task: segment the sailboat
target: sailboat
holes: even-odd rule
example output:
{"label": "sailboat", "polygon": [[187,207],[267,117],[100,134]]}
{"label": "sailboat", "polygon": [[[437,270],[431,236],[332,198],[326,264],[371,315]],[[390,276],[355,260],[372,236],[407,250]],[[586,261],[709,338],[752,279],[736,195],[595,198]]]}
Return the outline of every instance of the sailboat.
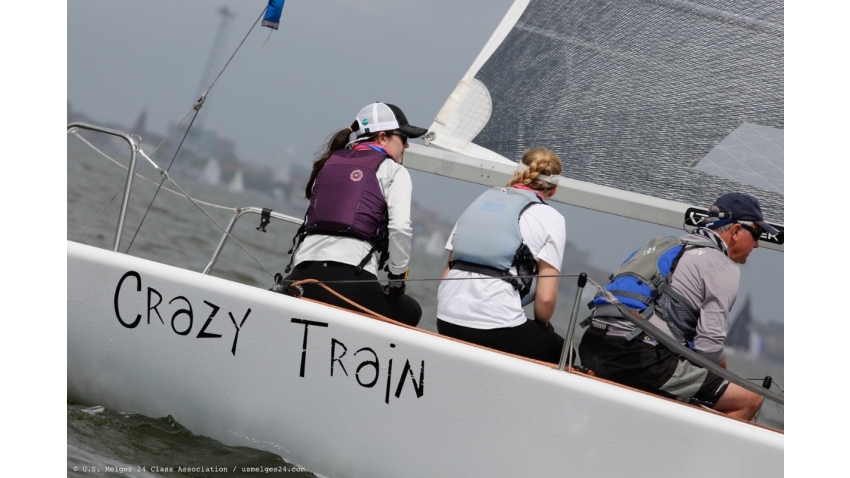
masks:
{"label": "sailboat", "polygon": [[[111,251],[68,240],[68,398],[126,412],[173,417],[195,433],[271,451],[322,476],[640,476],[782,476],[785,434],[763,425],[731,419],[705,409],[648,394],[582,373],[565,357],[554,366],[449,339],[430,332],[210,275],[229,236],[224,234],[204,271],[194,271],[121,253],[122,233],[137,159],[145,160],[134,135],[85,123],[71,123],[68,130],[104,133],[125,141],[131,153],[122,206]],[[764,17],[752,18],[752,8],[721,10],[699,4],[658,1],[585,11],[585,3],[517,0],[436,117],[424,145],[412,144],[404,157],[407,167],[484,185],[505,184],[522,150],[532,144],[551,144],[567,166],[555,201],[677,228],[695,222],[719,190],[733,189],[756,194],[762,201],[768,220],[782,230],[783,194],[694,167],[724,141],[746,141],[746,135],[733,133],[744,124],[782,130],[782,6],[759,2]],[[244,214],[297,223],[301,219],[245,207],[234,216],[231,225]],[[783,251],[783,233],[761,239],[766,247]],[[646,459],[649,444],[664,451],[659,459]],[[736,167],[752,166],[752,156],[734,158]],[[693,466],[693,457],[712,457]]]}
{"label": "sailboat", "polygon": [[199,178],[199,180],[205,183],[213,185],[218,185],[221,181],[221,168],[219,163],[216,158],[209,158]]}
{"label": "sailboat", "polygon": [[245,191],[243,173],[242,169],[237,169],[232,178],[228,184],[228,190],[233,193],[240,193]]}

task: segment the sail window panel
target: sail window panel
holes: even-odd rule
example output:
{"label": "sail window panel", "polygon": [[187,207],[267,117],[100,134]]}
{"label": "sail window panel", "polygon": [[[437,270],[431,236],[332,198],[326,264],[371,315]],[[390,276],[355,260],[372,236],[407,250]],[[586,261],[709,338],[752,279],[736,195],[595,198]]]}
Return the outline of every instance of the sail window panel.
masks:
{"label": "sail window panel", "polygon": [[737,182],[784,194],[784,130],[748,123],[744,123],[714,148],[694,168],[716,176],[728,178]]}

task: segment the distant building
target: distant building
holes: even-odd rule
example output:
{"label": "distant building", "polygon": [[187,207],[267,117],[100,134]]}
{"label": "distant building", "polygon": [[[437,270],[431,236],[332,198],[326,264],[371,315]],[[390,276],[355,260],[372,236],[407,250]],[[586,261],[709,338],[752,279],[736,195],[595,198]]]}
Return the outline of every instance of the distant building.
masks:
{"label": "distant building", "polygon": [[147,136],[147,108],[144,108],[140,113],[133,127],[132,132],[134,134],[140,135],[143,138]]}

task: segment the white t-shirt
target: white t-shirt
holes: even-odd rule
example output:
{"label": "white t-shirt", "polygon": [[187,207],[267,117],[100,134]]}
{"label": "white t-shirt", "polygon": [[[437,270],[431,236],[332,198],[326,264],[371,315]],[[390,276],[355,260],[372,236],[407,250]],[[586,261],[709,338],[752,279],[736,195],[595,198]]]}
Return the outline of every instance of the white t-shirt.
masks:
{"label": "white t-shirt", "polygon": [[[437,318],[456,325],[477,329],[489,329],[513,327],[523,324],[528,320],[522,308],[519,293],[511,284],[499,278],[495,278],[481,274],[452,269],[445,278],[458,280],[443,280],[438,289]],[[557,211],[548,205],[537,204],[529,207],[520,216],[519,225],[523,241],[529,248],[535,259],[542,260],[551,265],[560,272],[562,265],[566,238],[564,217]],[[447,250],[452,251],[453,231],[446,245]],[[511,273],[516,275],[516,269],[511,267]]]}

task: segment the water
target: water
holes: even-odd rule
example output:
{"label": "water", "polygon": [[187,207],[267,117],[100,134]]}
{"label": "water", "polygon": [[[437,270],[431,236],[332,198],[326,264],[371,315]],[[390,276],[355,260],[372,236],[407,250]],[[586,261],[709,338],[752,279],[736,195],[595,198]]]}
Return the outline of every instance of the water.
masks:
{"label": "water", "polygon": [[68,466],[69,476],[113,476],[118,474],[132,477],[234,475],[287,471],[287,476],[300,477],[316,476],[306,471],[301,471],[275,454],[246,447],[226,446],[212,439],[194,434],[169,417],[153,418],[131,414],[125,414],[100,407],[86,407],[68,403],[67,419],[68,423]]}
{"label": "water", "polygon": [[[207,437],[195,435],[170,417],[147,417],[104,408],[96,404],[67,403],[67,458],[68,476],[238,476],[286,470],[288,476],[316,476],[306,470],[301,471],[277,455],[247,447],[226,446]],[[121,248],[137,256],[197,271],[204,270],[222,234],[213,221],[225,227],[233,214],[231,210],[202,205],[209,218],[187,199],[163,190],[159,192],[137,236],[133,237],[153,197],[160,178],[148,164],[141,171],[157,184],[135,179]],[[108,249],[112,246],[126,171],[92,151],[75,137],[68,136],[67,239]],[[259,215],[242,217],[233,235],[250,252],[250,256],[232,241],[226,246],[213,271],[213,275],[268,289],[272,283],[272,273],[283,271],[289,257],[287,253],[297,226],[274,220],[265,235],[255,229],[259,224]],[[306,208],[306,202],[287,204],[269,197],[253,193],[235,194],[222,187],[201,183],[175,172],[174,180],[194,198],[226,207],[270,207],[279,212],[300,218]],[[436,332],[436,300],[437,280],[409,282],[407,293],[419,301],[423,309],[422,328]],[[729,356],[730,369],[748,378],[771,375],[777,383],[784,383],[782,364],[759,362],[734,354]],[[410,270],[412,279],[436,279],[441,275],[446,258],[430,256],[414,248]],[[557,331],[564,334],[576,289],[565,285],[553,322]],[[759,422],[780,429],[784,426],[784,408],[771,403],[763,407]],[[108,140],[97,145],[110,156],[126,163],[128,147],[123,141]],[[171,157],[153,158],[162,167],[168,166]],[[83,132],[86,139],[96,139],[96,134]],[[150,153],[154,146],[143,145],[144,150]]]}

